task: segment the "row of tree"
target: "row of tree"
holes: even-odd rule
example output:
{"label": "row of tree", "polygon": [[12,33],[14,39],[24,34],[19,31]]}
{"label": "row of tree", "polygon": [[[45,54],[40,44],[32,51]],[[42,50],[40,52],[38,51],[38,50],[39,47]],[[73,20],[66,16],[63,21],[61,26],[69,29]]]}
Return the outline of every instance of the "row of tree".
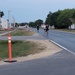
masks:
{"label": "row of tree", "polygon": [[67,9],[63,10],[59,10],[55,12],[54,13],[50,12],[49,13],[47,16],[45,23],[45,24],[49,24],[47,25],[53,26],[53,24],[55,28],[67,28],[73,24],[75,23],[75,9]]}
{"label": "row of tree", "polygon": [[29,26],[32,27],[36,27],[37,25],[41,26],[42,23],[43,25],[43,20],[39,19],[34,22],[29,22]]}
{"label": "row of tree", "polygon": [[[62,10],[59,10],[55,12],[52,13],[51,10],[47,16],[46,21],[45,19],[45,24],[52,26],[55,26],[53,27],[61,29],[64,28],[68,28],[73,24],[75,24],[75,9],[66,9]],[[43,20],[39,19],[34,22],[31,22],[30,21],[29,26],[36,27],[36,25],[37,25],[41,26],[39,25],[43,24]]]}

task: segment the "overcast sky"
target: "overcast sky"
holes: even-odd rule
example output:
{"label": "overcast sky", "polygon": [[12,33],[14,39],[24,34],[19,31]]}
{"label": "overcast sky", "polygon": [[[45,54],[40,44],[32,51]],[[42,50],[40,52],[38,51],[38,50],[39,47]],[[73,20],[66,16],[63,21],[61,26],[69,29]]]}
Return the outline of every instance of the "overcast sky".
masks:
{"label": "overcast sky", "polygon": [[75,0],[0,0],[0,10],[4,12],[4,14],[5,14],[3,18],[7,19],[8,17],[8,12],[10,9],[10,20],[12,21],[13,18],[11,17],[14,16],[16,20],[16,22],[20,22],[18,23],[23,22],[37,21],[35,20],[40,19],[45,20],[47,16],[47,15],[49,12],[50,11],[54,12],[60,9],[61,10],[69,8],[75,8]]}

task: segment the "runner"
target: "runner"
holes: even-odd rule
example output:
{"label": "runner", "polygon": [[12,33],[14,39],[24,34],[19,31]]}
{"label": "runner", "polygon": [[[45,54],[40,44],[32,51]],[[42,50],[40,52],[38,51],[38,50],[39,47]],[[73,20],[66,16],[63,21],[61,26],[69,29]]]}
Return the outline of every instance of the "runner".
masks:
{"label": "runner", "polygon": [[39,25],[37,25],[37,32],[39,32]]}
{"label": "runner", "polygon": [[49,26],[47,25],[46,24],[45,31],[48,36],[48,34]]}

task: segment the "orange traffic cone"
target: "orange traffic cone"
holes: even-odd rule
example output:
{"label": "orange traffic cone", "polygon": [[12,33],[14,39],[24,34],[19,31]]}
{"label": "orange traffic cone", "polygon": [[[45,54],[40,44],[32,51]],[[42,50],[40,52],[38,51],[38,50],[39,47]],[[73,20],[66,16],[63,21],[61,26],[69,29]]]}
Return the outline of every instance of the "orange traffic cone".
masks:
{"label": "orange traffic cone", "polygon": [[9,61],[12,61],[12,48],[11,41],[11,37],[9,33],[8,36],[8,51],[9,57]]}
{"label": "orange traffic cone", "polygon": [[8,52],[9,60],[3,62],[16,62],[16,60],[12,60],[12,48],[11,37],[9,33],[8,36]]}

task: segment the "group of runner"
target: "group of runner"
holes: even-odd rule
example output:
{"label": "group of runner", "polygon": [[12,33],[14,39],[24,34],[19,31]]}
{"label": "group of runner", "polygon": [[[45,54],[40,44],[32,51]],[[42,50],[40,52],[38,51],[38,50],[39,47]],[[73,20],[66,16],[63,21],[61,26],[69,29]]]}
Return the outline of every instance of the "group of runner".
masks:
{"label": "group of runner", "polygon": [[[48,36],[49,26],[47,25],[45,25],[44,30],[44,31]],[[37,32],[39,32],[39,25],[37,25]]]}

